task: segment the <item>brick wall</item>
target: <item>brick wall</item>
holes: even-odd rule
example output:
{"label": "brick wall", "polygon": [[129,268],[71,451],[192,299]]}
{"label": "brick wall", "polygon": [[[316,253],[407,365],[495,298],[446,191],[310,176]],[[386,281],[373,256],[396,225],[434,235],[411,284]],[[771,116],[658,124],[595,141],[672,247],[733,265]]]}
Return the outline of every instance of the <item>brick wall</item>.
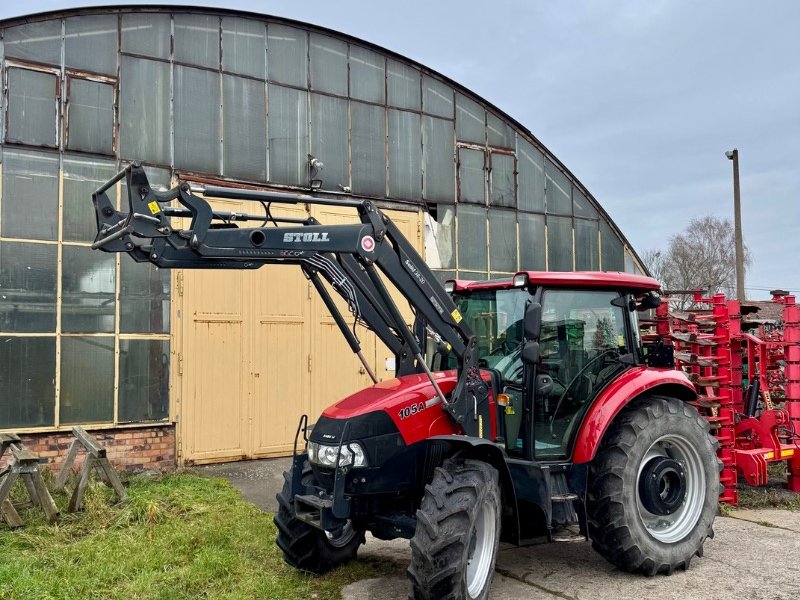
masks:
{"label": "brick wall", "polygon": [[[176,449],[175,426],[170,425],[148,427],[92,431],[85,427],[107,451],[107,455],[114,468],[120,471],[128,471],[155,470],[166,471],[174,469],[176,465]],[[74,439],[70,431],[42,433],[19,434],[28,449],[38,454],[40,458],[47,459],[48,467],[52,469],[59,469],[63,463],[70,445]],[[80,451],[75,466],[81,465],[86,452]],[[10,451],[0,461],[0,469],[7,461]]]}

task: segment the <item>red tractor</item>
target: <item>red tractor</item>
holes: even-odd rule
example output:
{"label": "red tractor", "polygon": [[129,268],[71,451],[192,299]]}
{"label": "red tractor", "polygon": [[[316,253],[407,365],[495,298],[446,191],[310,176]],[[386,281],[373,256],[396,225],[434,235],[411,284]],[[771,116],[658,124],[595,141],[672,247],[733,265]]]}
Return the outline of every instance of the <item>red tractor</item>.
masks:
{"label": "red tractor", "polygon": [[[344,297],[355,321],[371,329],[395,355],[398,378],[376,383],[327,408],[312,427],[304,416],[298,429],[293,464],[279,498],[277,542],[289,565],[320,574],[354,559],[367,531],[379,539],[410,538],[412,557],[408,573],[414,598],[480,599],[488,596],[499,543],[523,544],[591,539],[594,549],[622,570],[653,575],[687,568],[712,532],[720,489],[716,439],[709,432],[708,422],[688,403],[697,393],[685,375],[674,369],[671,351],[663,346],[642,347],[636,314],[659,304],[657,280],[623,273],[519,272],[511,279],[483,282],[450,281],[443,287],[394,224],[370,201],[213,187],[205,187],[203,196],[261,201],[266,215],[219,213],[183,184],[163,193],[151,190],[141,166],[135,162],[93,194],[98,230],[94,247],[167,268],[250,268],[279,263],[299,266],[317,289],[353,351],[363,360],[357,334],[333,302],[329,289]],[[272,218],[269,203],[339,204],[356,209],[360,224],[324,226],[313,219]],[[105,192],[123,177],[127,178],[130,212],[117,212]],[[408,301],[416,316],[409,329],[381,277],[386,277]],[[192,217],[189,229],[173,230],[170,217]],[[237,227],[237,222],[263,221],[258,227]]]}

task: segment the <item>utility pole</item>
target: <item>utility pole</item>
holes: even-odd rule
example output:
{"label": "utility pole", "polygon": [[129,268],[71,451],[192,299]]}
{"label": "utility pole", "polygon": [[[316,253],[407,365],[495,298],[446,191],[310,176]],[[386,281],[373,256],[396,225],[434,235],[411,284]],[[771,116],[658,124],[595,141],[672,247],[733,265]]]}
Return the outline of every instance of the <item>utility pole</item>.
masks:
{"label": "utility pole", "polygon": [[745,279],[743,242],[741,218],[740,191],[738,149],[736,147],[731,151],[727,151],[725,154],[728,159],[733,161],[734,206],[734,227],[736,270],[737,299],[741,301],[745,300],[745,294],[744,277]]}

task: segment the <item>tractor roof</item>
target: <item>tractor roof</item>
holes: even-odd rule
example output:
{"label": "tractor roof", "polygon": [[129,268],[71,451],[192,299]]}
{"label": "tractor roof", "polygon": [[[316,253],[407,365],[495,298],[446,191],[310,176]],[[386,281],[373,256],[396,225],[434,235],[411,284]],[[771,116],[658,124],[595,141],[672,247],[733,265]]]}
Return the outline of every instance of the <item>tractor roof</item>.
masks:
{"label": "tractor roof", "polygon": [[[573,272],[521,271],[514,276],[526,274],[529,282],[537,286],[576,288],[620,289],[632,292],[645,292],[661,289],[658,280],[646,276],[620,272],[601,272],[593,271]],[[514,287],[512,278],[483,281],[453,279],[455,291],[462,291],[488,289],[505,289]]]}

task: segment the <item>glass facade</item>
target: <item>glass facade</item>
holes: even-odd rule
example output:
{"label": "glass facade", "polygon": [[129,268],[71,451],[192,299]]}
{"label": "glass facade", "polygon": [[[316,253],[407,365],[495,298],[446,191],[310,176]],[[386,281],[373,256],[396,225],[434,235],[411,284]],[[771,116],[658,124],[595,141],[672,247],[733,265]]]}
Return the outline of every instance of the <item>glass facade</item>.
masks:
{"label": "glass facade", "polygon": [[[74,11],[50,19],[0,22],[4,91],[0,104],[2,180],[0,192],[0,365],[9,376],[0,378],[0,429],[52,427],[79,422],[109,424],[165,420],[169,414],[170,273],[88,249],[95,230],[89,193],[127,162],[138,159],[148,165],[153,182],[164,186],[184,175],[308,190],[310,156],[323,162],[321,191],[424,206],[431,217],[426,232],[438,254],[427,258],[440,277],[482,278],[507,275],[521,269],[574,269],[639,270],[638,261],[600,207],[544,147],[510,119],[468,91],[422,67],[345,36],[249,16],[153,8],[130,12],[115,9]],[[117,184],[117,199],[126,192]]]}

